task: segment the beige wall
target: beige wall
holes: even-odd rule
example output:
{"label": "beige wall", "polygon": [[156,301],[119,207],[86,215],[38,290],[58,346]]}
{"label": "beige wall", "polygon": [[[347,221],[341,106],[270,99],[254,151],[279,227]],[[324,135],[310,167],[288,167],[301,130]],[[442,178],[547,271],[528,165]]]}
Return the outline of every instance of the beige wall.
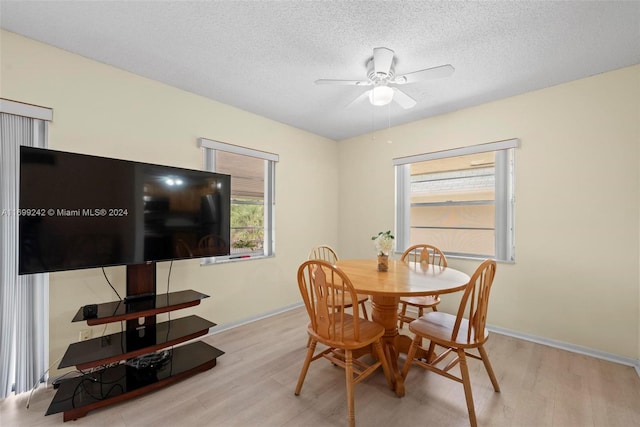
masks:
{"label": "beige wall", "polygon": [[[492,295],[489,323],[507,329],[636,359],[640,358],[639,206],[640,86],[640,66],[634,66],[401,126],[339,142],[340,179],[339,248],[344,257],[372,257],[371,235],[394,226],[394,179],[393,158],[513,138],[521,139],[521,148],[516,150],[515,209],[516,263],[499,265]],[[479,263],[467,260],[454,260],[449,264],[471,272]],[[442,306],[450,309],[458,303],[450,296]]]}
{"label": "beige wall", "polygon": [[[280,154],[280,161],[276,168],[276,257],[272,258],[203,267],[193,260],[174,262],[171,276],[171,290],[193,289],[212,295],[198,307],[179,311],[175,316],[198,314],[219,324],[230,323],[299,302],[295,271],[313,245],[322,242],[337,245],[337,146],[336,142],[131,74],[7,32],[1,31],[1,64],[0,97],[54,108],[53,121],[50,126],[49,147],[55,149],[198,169],[202,164],[202,155],[196,138],[204,137]],[[77,340],[80,329],[88,326],[71,321],[79,307],[85,304],[114,300],[115,296],[105,281],[99,269],[50,274],[50,358],[52,362],[62,355],[68,344]],[[119,292],[124,295],[124,266],[105,269]],[[169,263],[160,263],[158,270],[158,290],[165,291]],[[103,327],[94,327],[93,334],[99,336]],[[315,177],[322,177],[322,182],[314,182]],[[119,325],[113,325],[110,330],[119,330]]]}

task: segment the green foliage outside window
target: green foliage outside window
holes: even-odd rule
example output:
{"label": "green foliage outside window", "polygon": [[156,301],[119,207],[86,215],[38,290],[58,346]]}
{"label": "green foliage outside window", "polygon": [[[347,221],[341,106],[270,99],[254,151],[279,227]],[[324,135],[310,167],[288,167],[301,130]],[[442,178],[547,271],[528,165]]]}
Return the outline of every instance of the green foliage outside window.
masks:
{"label": "green foliage outside window", "polygon": [[231,234],[232,248],[251,251],[263,248],[264,232],[264,206],[262,200],[246,199],[233,199],[231,207]]}

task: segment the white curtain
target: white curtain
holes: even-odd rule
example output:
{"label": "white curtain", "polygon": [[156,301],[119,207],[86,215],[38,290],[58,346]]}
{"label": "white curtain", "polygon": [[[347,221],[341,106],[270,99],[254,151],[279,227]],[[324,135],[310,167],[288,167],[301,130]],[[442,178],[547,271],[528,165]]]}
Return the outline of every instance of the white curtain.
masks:
{"label": "white curtain", "polygon": [[19,145],[45,147],[47,136],[47,121],[10,114],[0,113],[0,399],[4,398],[12,392],[18,393],[29,391],[38,381],[43,380],[47,370],[48,358],[48,274],[18,276],[18,240],[19,150]]}

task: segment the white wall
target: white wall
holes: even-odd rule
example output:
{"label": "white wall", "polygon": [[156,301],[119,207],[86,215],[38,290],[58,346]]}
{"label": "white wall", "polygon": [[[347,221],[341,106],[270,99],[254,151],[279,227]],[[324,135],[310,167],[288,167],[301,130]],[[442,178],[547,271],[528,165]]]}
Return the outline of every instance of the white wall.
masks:
{"label": "white wall", "polygon": [[[197,314],[219,324],[231,323],[286,306],[300,301],[295,275],[299,264],[305,259],[311,246],[322,242],[337,245],[337,149],[336,142],[161,84],[7,32],[0,32],[1,53],[0,97],[54,108],[53,121],[50,126],[49,148],[61,150],[198,169],[202,167],[202,155],[196,140],[203,137],[280,154],[280,161],[276,167],[276,258],[201,267],[196,260],[174,262],[171,275],[171,290],[194,289],[210,295],[200,306],[175,313],[174,317]],[[50,358],[52,362],[62,356],[68,344],[77,341],[79,330],[88,326],[71,321],[79,307],[86,304],[110,301],[116,299],[99,269],[50,274]],[[125,294],[124,266],[105,269],[119,292]],[[168,263],[160,263],[158,270],[158,292],[166,289]],[[102,334],[103,327],[93,327],[94,336]],[[118,323],[108,329],[119,331]]]}
{"label": "white wall", "polygon": [[[393,158],[513,138],[521,139],[521,148],[516,151],[516,229],[516,263],[499,265],[493,289],[488,322],[499,327],[640,360],[639,201],[640,91],[640,66],[634,66],[401,126],[339,142],[340,179],[339,248],[344,257],[373,257],[370,235],[394,227],[394,181]],[[470,272],[480,263],[466,260],[453,260],[452,265]],[[458,302],[447,298],[442,307],[452,309]]]}

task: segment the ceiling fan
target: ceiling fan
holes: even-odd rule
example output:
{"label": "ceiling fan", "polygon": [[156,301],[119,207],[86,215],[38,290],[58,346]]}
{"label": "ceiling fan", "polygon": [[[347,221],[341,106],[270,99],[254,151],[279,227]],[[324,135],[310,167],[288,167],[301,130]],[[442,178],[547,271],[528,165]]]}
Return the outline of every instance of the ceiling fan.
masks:
{"label": "ceiling fan", "polygon": [[361,86],[373,86],[373,88],[365,92],[353,101],[350,105],[368,97],[372,105],[378,106],[387,105],[393,100],[406,110],[416,105],[416,100],[397,88],[389,85],[399,85],[417,82],[425,80],[451,76],[455,70],[453,66],[449,64],[421,70],[401,75],[395,75],[395,59],[393,50],[383,47],[373,48],[373,55],[367,62],[367,80],[345,80],[323,79],[315,80],[316,84],[352,85]]}

